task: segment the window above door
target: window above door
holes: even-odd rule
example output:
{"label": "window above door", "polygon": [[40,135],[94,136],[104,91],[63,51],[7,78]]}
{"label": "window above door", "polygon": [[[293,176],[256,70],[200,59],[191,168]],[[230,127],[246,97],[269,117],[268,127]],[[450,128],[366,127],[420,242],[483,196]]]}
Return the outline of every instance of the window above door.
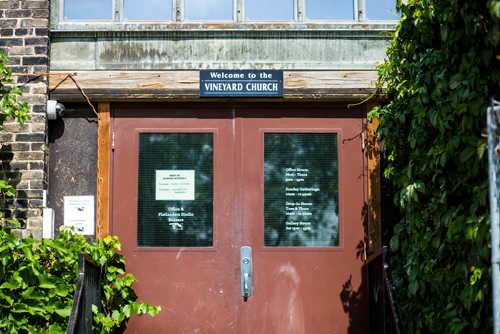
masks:
{"label": "window above door", "polygon": [[329,24],[397,21],[399,17],[395,0],[272,0],[144,0],[54,0],[52,7],[52,27],[66,23],[73,24],[78,23],[93,26],[105,23],[146,25],[150,24],[215,23],[225,24],[229,23],[250,24],[296,23]]}

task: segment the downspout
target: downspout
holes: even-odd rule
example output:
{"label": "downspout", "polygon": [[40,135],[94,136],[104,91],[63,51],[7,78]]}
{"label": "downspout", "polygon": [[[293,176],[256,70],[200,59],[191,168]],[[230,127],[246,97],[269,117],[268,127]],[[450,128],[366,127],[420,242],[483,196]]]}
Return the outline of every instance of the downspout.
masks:
{"label": "downspout", "polygon": [[492,276],[493,313],[493,318],[494,334],[500,333],[500,243],[500,200],[499,191],[500,187],[499,166],[498,154],[500,150],[498,128],[500,113],[500,102],[496,101],[492,99],[491,106],[487,110],[487,123],[488,145],[489,177],[490,216],[491,220],[491,254]]}

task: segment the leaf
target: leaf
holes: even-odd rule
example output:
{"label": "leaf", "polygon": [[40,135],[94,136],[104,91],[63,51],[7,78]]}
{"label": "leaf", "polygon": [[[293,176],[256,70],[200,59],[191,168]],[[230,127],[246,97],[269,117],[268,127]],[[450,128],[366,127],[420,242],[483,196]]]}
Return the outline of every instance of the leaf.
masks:
{"label": "leaf", "polygon": [[67,285],[65,284],[58,284],[56,287],[55,291],[58,296],[62,297],[66,297],[68,295],[69,291],[69,289]]}
{"label": "leaf", "polygon": [[18,275],[14,275],[7,281],[3,283],[0,287],[0,289],[7,289],[11,290],[18,289],[21,287],[22,283],[22,277],[21,279]]}
{"label": "leaf", "polygon": [[59,315],[64,318],[69,318],[69,317],[71,313],[71,305],[67,305],[69,306],[60,307],[55,310],[55,312]]}
{"label": "leaf", "polygon": [[38,277],[39,279],[39,287],[45,289],[56,289],[57,279],[51,275],[47,274],[43,274]]}

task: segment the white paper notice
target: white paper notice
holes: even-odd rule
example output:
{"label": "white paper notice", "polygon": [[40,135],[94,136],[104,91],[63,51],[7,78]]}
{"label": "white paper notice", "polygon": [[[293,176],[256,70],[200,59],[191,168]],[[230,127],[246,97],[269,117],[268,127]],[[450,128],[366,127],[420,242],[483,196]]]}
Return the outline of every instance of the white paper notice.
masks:
{"label": "white paper notice", "polygon": [[156,170],[156,200],[195,200],[195,170]]}
{"label": "white paper notice", "polygon": [[73,226],[76,232],[83,235],[94,235],[95,225],[94,196],[64,196],[64,226]]}

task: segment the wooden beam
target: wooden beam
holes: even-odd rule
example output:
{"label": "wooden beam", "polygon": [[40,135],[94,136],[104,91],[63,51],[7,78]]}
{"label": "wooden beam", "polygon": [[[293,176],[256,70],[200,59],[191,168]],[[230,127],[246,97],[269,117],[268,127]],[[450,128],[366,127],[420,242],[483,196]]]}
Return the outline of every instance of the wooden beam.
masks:
{"label": "wooden beam", "polygon": [[[377,138],[376,131],[378,124],[378,119],[374,119],[373,121],[367,123],[367,147],[368,169],[368,247],[368,251],[372,252],[376,251],[382,247],[381,209],[381,184],[380,161],[380,146]],[[369,103],[366,111],[370,111],[375,105]]]}
{"label": "wooden beam", "polygon": [[110,234],[109,226],[110,214],[109,212],[110,208],[109,200],[110,184],[109,180],[110,170],[110,102],[100,102],[98,105],[98,112],[99,116],[98,125],[98,141],[97,164],[97,187],[96,220],[96,236],[99,240]]}
{"label": "wooden beam", "polygon": [[[199,71],[79,71],[71,74],[78,84],[92,100],[123,100],[127,101],[153,99],[190,99],[207,101],[199,98]],[[377,78],[377,71],[284,71],[284,99],[316,99],[362,99],[375,92],[375,85]],[[51,98],[63,101],[84,99],[75,82],[68,78],[68,72],[52,71],[49,77],[49,87]]]}

